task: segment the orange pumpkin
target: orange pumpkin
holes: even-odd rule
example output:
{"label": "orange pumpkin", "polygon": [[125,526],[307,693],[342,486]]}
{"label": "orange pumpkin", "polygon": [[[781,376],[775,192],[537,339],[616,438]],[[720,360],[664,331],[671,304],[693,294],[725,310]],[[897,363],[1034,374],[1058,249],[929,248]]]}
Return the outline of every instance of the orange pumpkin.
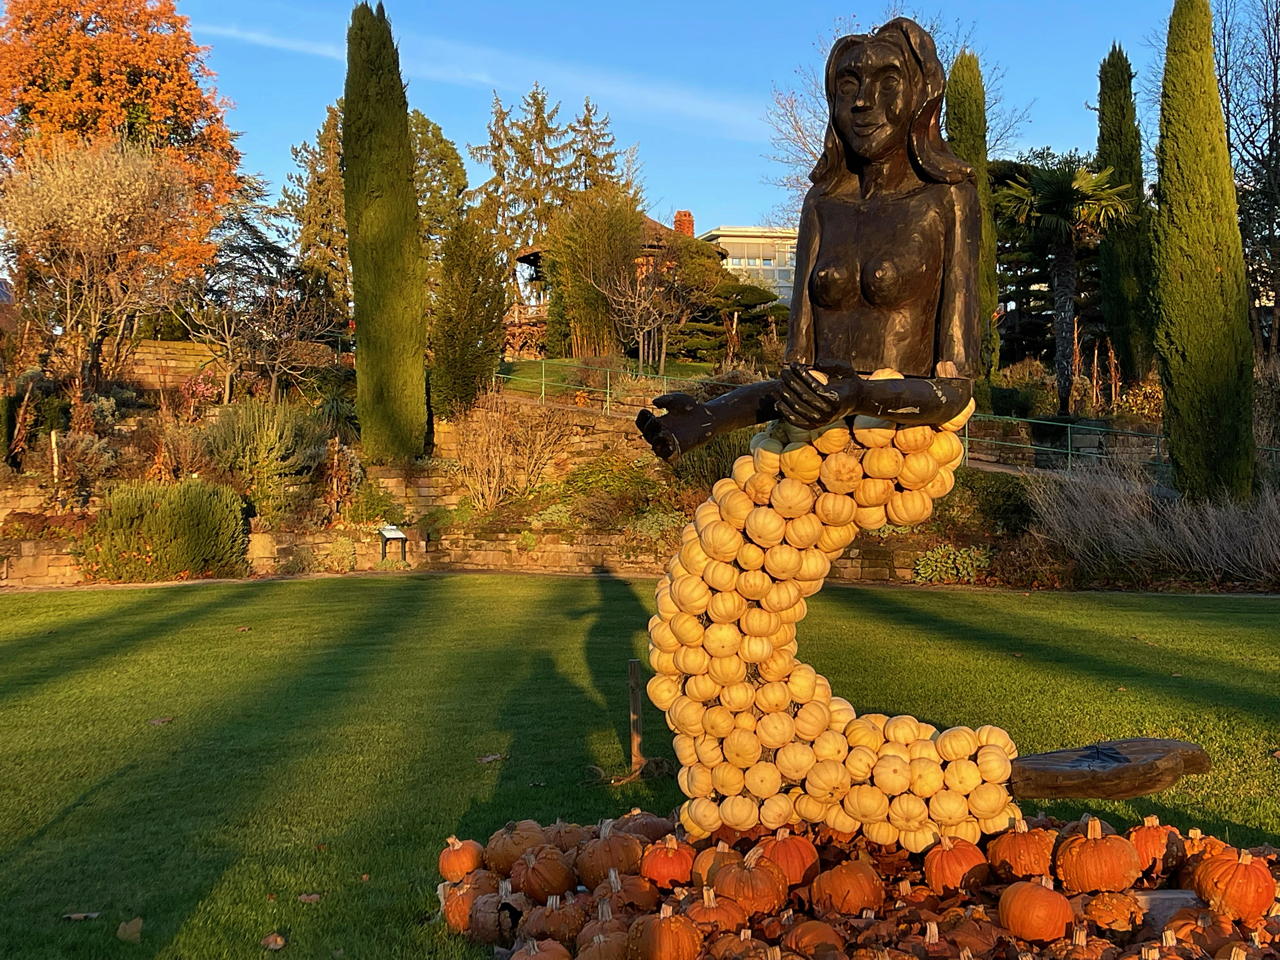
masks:
{"label": "orange pumpkin", "polygon": [[971,890],[984,883],[990,871],[987,859],[979,848],[969,841],[944,835],[927,853],[924,860],[925,879],[930,888],[939,895],[949,895],[964,890]]}
{"label": "orange pumpkin", "polygon": [[478,897],[494,890],[484,890],[465,880],[454,884],[441,884],[439,891],[442,904],[442,914],[448,928],[455,933],[468,933],[470,926],[470,914],[472,906]]}
{"label": "orange pumpkin", "polygon": [[589,941],[580,945],[576,960],[625,960],[626,954],[627,935],[625,931],[606,934],[598,934]]}
{"label": "orange pumpkin", "polygon": [[1236,930],[1229,917],[1206,910],[1190,907],[1177,910],[1166,923],[1164,930],[1165,934],[1172,934],[1178,941],[1189,944],[1209,953],[1213,953],[1235,938]]}
{"label": "orange pumpkin", "polygon": [[759,849],[754,849],[740,862],[723,864],[714,876],[713,887],[717,894],[734,900],[749,914],[766,914],[777,910],[785,901],[788,889],[786,876],[778,865],[766,858]]}
{"label": "orange pumpkin", "polygon": [[510,960],[572,960],[572,956],[564,946],[555,940],[549,939],[545,940],[531,940],[510,955]]}
{"label": "orange pumpkin", "polygon": [[507,876],[515,862],[527,849],[545,844],[546,837],[540,825],[535,820],[510,821],[493,834],[485,847],[484,854],[485,866],[503,876]]}
{"label": "orange pumpkin", "polygon": [[1128,830],[1127,837],[1137,850],[1145,873],[1166,875],[1176,870],[1185,859],[1185,848],[1181,834],[1175,826],[1162,825],[1157,816],[1146,816],[1141,824]]}
{"label": "orange pumpkin", "polygon": [[1276,884],[1265,860],[1253,857],[1248,851],[1225,851],[1201,860],[1192,876],[1194,890],[1216,912],[1232,918],[1252,922],[1260,920],[1276,900]]}
{"label": "orange pumpkin", "polygon": [[692,881],[695,886],[705,886],[713,883],[717,871],[726,864],[743,861],[743,855],[722,841],[713,846],[706,848],[699,852],[695,858],[692,869]]}
{"label": "orange pumpkin", "polygon": [[611,904],[606,899],[597,904],[595,918],[590,920],[584,925],[577,938],[577,944],[580,951],[597,937],[609,937],[621,935],[625,941],[625,936],[630,924],[627,921],[614,915]]}
{"label": "orange pumpkin", "polygon": [[668,834],[664,839],[649,846],[643,855],[640,866],[640,874],[655,882],[659,887],[669,890],[678,885],[686,885],[690,882],[695,851],[689,844],[678,841],[674,835]]}
{"label": "orange pumpkin", "polygon": [[484,847],[475,840],[459,841],[456,836],[449,836],[446,842],[446,846],[441,852],[438,859],[438,869],[442,878],[451,883],[458,883],[470,872],[483,866]]}
{"label": "orange pumpkin", "polygon": [[553,939],[567,946],[574,943],[587,921],[587,910],[585,904],[573,899],[565,901],[558,894],[548,898],[547,903],[533,908],[522,918],[519,931],[522,938],[529,940]]}
{"label": "orange pumpkin", "polygon": [[648,843],[655,843],[663,839],[676,828],[672,820],[645,811],[637,807],[612,822],[612,829],[618,832],[627,833],[639,836]]}
{"label": "orange pumpkin", "polygon": [[537,904],[546,904],[549,897],[566,893],[576,886],[577,879],[565,854],[556,847],[548,843],[528,849],[511,867],[511,879],[513,888],[523,893]]}
{"label": "orange pumpkin", "polygon": [[658,914],[638,917],[631,925],[627,938],[627,960],[696,960],[702,948],[703,936],[695,923],[686,916],[675,914],[670,904],[664,904]]}
{"label": "orange pumpkin", "polygon": [[477,897],[472,904],[469,920],[469,928],[472,938],[482,943],[510,946],[514,940],[519,922],[524,914],[534,906],[523,894],[513,892],[509,879],[500,882],[498,891]]}
{"label": "orange pumpkin", "polygon": [[572,851],[593,835],[593,831],[575,823],[567,823],[558,818],[557,821],[544,829],[547,843],[554,845],[566,853]]}
{"label": "orange pumpkin", "polygon": [[796,886],[809,883],[819,872],[819,857],[817,849],[811,841],[803,836],[791,833],[786,827],[777,830],[773,836],[763,838],[757,845],[764,855],[778,865],[786,876],[789,886]]}
{"label": "orange pumpkin", "polygon": [[1103,891],[1122,891],[1131,886],[1143,872],[1143,865],[1135,846],[1127,839],[1118,835],[1103,836],[1101,822],[1096,819],[1089,819],[1084,835],[1076,834],[1060,840],[1055,859],[1056,871],[1065,891],[1070,894]]}
{"label": "orange pumpkin", "polygon": [[684,908],[684,912],[699,928],[706,937],[721,933],[733,933],[747,926],[748,918],[744,909],[734,901],[728,898],[718,898],[712,887],[703,887],[700,898],[690,900]]}
{"label": "orange pumpkin", "polygon": [[857,914],[866,909],[877,909],[883,904],[885,897],[884,884],[874,867],[868,862],[861,860],[850,860],[818,874],[811,884],[811,901],[815,912],[821,915],[836,913],[847,914]]}
{"label": "orange pumpkin", "polygon": [[612,821],[605,821],[597,838],[589,841],[580,848],[574,865],[580,879],[589,888],[594,888],[607,880],[610,870],[616,868],[619,873],[635,873],[638,869],[644,852],[642,841],[635,835],[613,830]]}
{"label": "orange pumpkin", "polygon": [[1047,942],[1060,939],[1065,935],[1073,920],[1071,905],[1066,897],[1041,883],[1029,881],[1020,881],[1009,886],[1001,895],[998,908],[1000,924],[1019,939],[1038,942]]}
{"label": "orange pumpkin", "polygon": [[1029,829],[1027,822],[1021,819],[1016,821],[1013,828],[992,838],[988,845],[988,861],[1003,880],[1027,879],[1050,874],[1056,837],[1052,831],[1043,828]]}
{"label": "orange pumpkin", "polygon": [[632,874],[620,874],[616,868],[611,868],[606,880],[596,887],[593,894],[597,902],[607,901],[615,915],[621,915],[651,912],[657,905],[660,898],[660,894],[655,884],[648,878]]}
{"label": "orange pumpkin", "polygon": [[844,938],[831,925],[819,920],[805,920],[790,928],[782,937],[781,943],[785,948],[806,957],[816,956],[821,948],[828,945],[834,949],[834,956],[841,957],[846,944]]}

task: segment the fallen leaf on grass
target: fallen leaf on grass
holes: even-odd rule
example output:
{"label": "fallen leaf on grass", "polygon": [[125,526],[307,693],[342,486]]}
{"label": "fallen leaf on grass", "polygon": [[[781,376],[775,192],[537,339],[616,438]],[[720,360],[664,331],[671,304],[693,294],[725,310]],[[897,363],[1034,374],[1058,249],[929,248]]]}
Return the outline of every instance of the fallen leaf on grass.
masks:
{"label": "fallen leaf on grass", "polygon": [[283,949],[287,943],[286,939],[280,933],[272,933],[262,939],[261,946],[265,949],[271,951],[277,951]]}
{"label": "fallen leaf on grass", "polygon": [[120,923],[117,929],[116,935],[119,940],[132,943],[140,943],[143,924],[143,919],[140,917],[136,917],[129,921]]}
{"label": "fallen leaf on grass", "polygon": [[322,894],[318,893],[305,893],[299,895],[298,900],[304,903],[315,903],[320,901]]}
{"label": "fallen leaf on grass", "polygon": [[80,912],[78,913],[71,913],[63,915],[62,919],[73,921],[80,921],[97,919],[100,916],[100,912]]}
{"label": "fallen leaf on grass", "polygon": [[172,717],[156,717],[158,718],[153,718],[148,721],[149,724],[155,726],[162,726],[173,722],[174,718]]}
{"label": "fallen leaf on grass", "polygon": [[1271,757],[1277,760],[1280,760],[1280,749],[1271,752]]}
{"label": "fallen leaf on grass", "polygon": [[238,626],[236,629],[236,632],[250,632],[253,627],[246,625],[242,626]]}
{"label": "fallen leaf on grass", "polygon": [[477,762],[481,764],[487,764],[507,759],[507,755],[495,753],[481,756],[476,758]]}
{"label": "fallen leaf on grass", "polygon": [[267,902],[272,902],[276,901],[277,897],[276,893],[270,893],[266,895]]}
{"label": "fallen leaf on grass", "polygon": [[328,847],[328,843],[315,843],[315,849],[319,851],[325,851]]}
{"label": "fallen leaf on grass", "polygon": [[368,882],[370,879],[370,875],[367,873],[362,874],[360,878],[362,882]]}

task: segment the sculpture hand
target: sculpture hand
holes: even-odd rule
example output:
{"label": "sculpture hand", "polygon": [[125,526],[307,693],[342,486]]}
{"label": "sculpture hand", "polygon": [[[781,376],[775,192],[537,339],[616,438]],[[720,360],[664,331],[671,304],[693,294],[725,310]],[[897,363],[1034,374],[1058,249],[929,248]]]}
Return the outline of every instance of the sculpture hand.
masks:
{"label": "sculpture hand", "polygon": [[778,412],[794,426],[810,429],[826,425],[844,416],[855,408],[863,382],[856,374],[828,374],[794,363],[783,368],[780,375],[781,389],[777,403]]}
{"label": "sculpture hand", "polygon": [[712,430],[712,417],[706,406],[695,401],[691,396],[679,392],[657,397],[653,402],[654,406],[667,412],[661,418],[646,410],[642,410],[637,414],[636,423],[645,439],[659,458],[669,461],[710,438]]}

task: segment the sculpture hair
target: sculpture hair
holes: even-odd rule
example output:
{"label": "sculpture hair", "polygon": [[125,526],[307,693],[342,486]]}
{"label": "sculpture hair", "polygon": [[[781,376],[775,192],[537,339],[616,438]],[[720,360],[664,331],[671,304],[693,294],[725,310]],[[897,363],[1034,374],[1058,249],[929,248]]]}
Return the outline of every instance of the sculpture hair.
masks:
{"label": "sculpture hair", "polygon": [[[898,49],[907,68],[913,74],[911,86],[921,98],[912,118],[908,136],[908,154],[919,176],[927,182],[955,184],[974,180],[976,174],[970,165],[954,155],[942,137],[940,121],[945,85],[945,73],[932,39],[927,32],[911,19],[899,17],[888,22],[871,34],[846,35],[836,41],[828,57],[825,72],[825,86],[829,110],[835,99],[835,71],[838,63],[852,48],[873,42],[888,44]],[[823,153],[810,176],[814,186],[810,193],[826,194],[847,169],[844,146],[829,115]]]}

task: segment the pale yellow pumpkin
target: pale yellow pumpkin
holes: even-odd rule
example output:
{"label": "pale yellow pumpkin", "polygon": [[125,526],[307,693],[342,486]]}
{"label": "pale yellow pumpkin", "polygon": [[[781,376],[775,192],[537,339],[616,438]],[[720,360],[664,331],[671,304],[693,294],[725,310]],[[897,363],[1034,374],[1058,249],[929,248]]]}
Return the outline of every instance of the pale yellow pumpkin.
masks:
{"label": "pale yellow pumpkin", "polygon": [[1009,829],[1020,820],[1024,818],[1022,812],[1016,803],[1010,803],[997,817],[985,819],[981,819],[977,822],[984,833],[999,833]]}
{"label": "pale yellow pumpkin", "polygon": [[948,789],[944,789],[932,795],[927,801],[931,819],[941,825],[956,824],[970,816],[967,798],[962,794]]}
{"label": "pale yellow pumpkin", "polygon": [[744,680],[723,686],[720,696],[720,703],[736,713],[746,710],[753,705],[755,697],[755,687]]}
{"label": "pale yellow pumpkin", "polygon": [[964,450],[961,440],[954,432],[942,431],[934,433],[928,452],[938,464],[946,464],[952,462],[958,457],[963,456]]}
{"label": "pale yellow pumpkin", "polygon": [[797,586],[801,593],[802,597],[796,604],[779,612],[778,615],[783,628],[790,628],[794,631],[794,625],[804,618],[807,613],[807,604],[803,598],[808,587],[803,582],[797,582]]}
{"label": "pale yellow pumpkin", "polygon": [[791,707],[792,699],[786,682],[770,682],[761,685],[755,690],[754,704],[757,709],[764,713],[771,713],[785,711]]}
{"label": "pale yellow pumpkin", "polygon": [[799,569],[795,575],[795,579],[802,581],[820,581],[826,577],[830,571],[830,561],[822,551],[812,548],[801,550],[801,563]]}
{"label": "pale yellow pumpkin", "polygon": [[698,539],[699,533],[691,522],[685,525],[681,531],[681,542],[682,546],[692,540]]}
{"label": "pale yellow pumpkin", "polygon": [[716,704],[707,708],[702,719],[704,729],[708,735],[720,738],[725,736],[735,728],[735,714],[726,707],[720,704]]}
{"label": "pale yellow pumpkin", "polygon": [[893,439],[893,445],[905,455],[928,450],[935,437],[935,432],[931,426],[925,425],[915,426],[898,426]]}
{"label": "pale yellow pumpkin", "polygon": [[784,794],[774,794],[761,802],[759,814],[761,825],[770,830],[776,830],[792,822],[795,817],[794,805],[790,797]]}
{"label": "pale yellow pumpkin", "polygon": [[737,655],[745,662],[749,664],[759,664],[769,659],[774,654],[774,648],[768,637],[745,635],[742,639],[739,650]]}
{"label": "pale yellow pumpkin", "polygon": [[771,507],[756,507],[748,515],[745,526],[745,532],[752,542],[766,549],[781,543],[786,529],[786,519]]}
{"label": "pale yellow pumpkin", "polygon": [[723,823],[732,829],[740,831],[750,830],[758,824],[759,806],[755,800],[745,795],[740,795],[726,798],[720,802],[720,815]]}
{"label": "pale yellow pumpkin", "polygon": [[800,662],[792,671],[787,682],[788,695],[791,701],[803,704],[812,700],[816,689],[816,671],[809,665]]}
{"label": "pale yellow pumpkin", "polygon": [[832,698],[832,690],[829,682],[825,676],[817,674],[815,678],[814,700],[825,705],[829,704]]}
{"label": "pale yellow pumpkin", "polygon": [[682,694],[679,678],[667,675],[656,674],[647,683],[646,690],[650,700],[657,708],[664,711]]}
{"label": "pale yellow pumpkin", "polygon": [[651,667],[656,673],[668,675],[678,675],[681,671],[675,666],[674,653],[663,651],[651,645],[649,652],[649,662]]}
{"label": "pale yellow pumpkin", "polygon": [[936,744],[939,754],[944,761],[951,761],[969,758],[975,754],[981,745],[975,732],[967,726],[956,726],[942,732],[937,736]]}
{"label": "pale yellow pumpkin", "polygon": [[851,431],[842,423],[833,423],[814,432],[815,435],[811,441],[817,450],[824,455],[831,455],[845,450],[851,442]]}
{"label": "pale yellow pumpkin", "polygon": [[849,751],[848,743],[840,733],[827,729],[818,735],[813,741],[813,747],[815,755],[819,760],[833,759],[843,762]]}
{"label": "pale yellow pumpkin", "polygon": [[672,654],[681,644],[670,627],[668,622],[658,619],[656,623],[651,623],[649,632],[651,643],[658,649]]}
{"label": "pale yellow pumpkin", "polygon": [[695,738],[685,734],[676,734],[673,738],[673,746],[676,757],[680,764],[686,766],[698,762],[695,746]]}
{"label": "pale yellow pumpkin", "polygon": [[862,824],[849,816],[839,804],[831,804],[825,809],[824,822],[829,829],[837,834],[852,835],[858,832]]}
{"label": "pale yellow pumpkin", "polygon": [[753,457],[744,455],[737,458],[732,466],[731,472],[731,476],[736,485],[743,486],[756,469]]}
{"label": "pale yellow pumpkin", "polygon": [[969,808],[973,816],[979,819],[991,819],[1000,815],[1011,801],[1010,797],[1006,789],[999,784],[984,782],[975,787],[968,795]]}
{"label": "pale yellow pumpkin", "polygon": [[892,422],[868,416],[859,415],[854,418],[852,426],[853,439],[863,447],[872,448],[883,448],[892,444],[897,428]]}
{"label": "pale yellow pumpkin", "polygon": [[749,496],[740,490],[735,489],[718,500],[721,518],[735,528],[739,530],[743,529],[747,515],[755,508],[755,504]]}
{"label": "pale yellow pumpkin", "polygon": [[820,591],[825,581],[824,579],[811,580],[801,579],[797,578],[795,581],[801,592],[803,597],[810,597]]}
{"label": "pale yellow pumpkin", "polygon": [[691,699],[705,704],[709,701],[717,698],[723,688],[705,672],[695,675],[690,675],[684,685],[684,694]]}
{"label": "pale yellow pumpkin", "polygon": [[677,773],[677,780],[680,790],[688,797],[709,797],[714,791],[712,770],[699,762],[689,766],[682,767]]}
{"label": "pale yellow pumpkin", "polygon": [[791,742],[794,736],[794,721],[788,712],[767,712],[756,722],[755,731],[756,736],[763,748],[776,750]]}
{"label": "pale yellow pumpkin", "polygon": [[738,795],[744,791],[745,785],[743,771],[731,764],[721,763],[711,769],[713,791],[723,797]]}
{"label": "pale yellow pumpkin", "polygon": [[757,723],[755,714],[748,712],[734,714],[735,728],[745,730],[751,732],[755,732],[757,728]]}
{"label": "pale yellow pumpkin", "polygon": [[962,430],[964,426],[976,410],[976,401],[971,398],[963,410],[954,417],[939,425],[939,429],[944,431],[955,432]]}
{"label": "pale yellow pumpkin", "polygon": [[736,588],[739,572],[735,565],[719,561],[709,561],[704,568],[701,576],[704,582],[713,590],[723,592],[734,591]]}
{"label": "pale yellow pumpkin", "polygon": [[819,760],[813,765],[804,781],[805,792],[812,797],[825,803],[838,802],[847,794],[851,786],[850,774],[840,762],[832,760]]}
{"label": "pale yellow pumpkin", "polygon": [[894,796],[906,792],[910,787],[910,772],[908,762],[900,757],[890,755],[880,757],[874,766],[872,772],[872,781],[876,787],[889,796]]}
{"label": "pale yellow pumpkin", "polygon": [[780,458],[782,471],[786,477],[797,480],[804,484],[813,483],[819,479],[823,458],[816,448],[807,443],[794,443],[786,446]]}
{"label": "pale yellow pumpkin", "polygon": [[708,499],[699,505],[695,510],[693,523],[699,534],[703,533],[707,527],[716,522],[721,522],[718,505],[714,500]]}
{"label": "pale yellow pumpkin", "polygon": [[844,729],[852,720],[856,719],[856,712],[853,707],[846,699],[834,696],[829,704],[830,718],[830,728],[843,734]]}
{"label": "pale yellow pumpkin", "polygon": [[804,820],[813,823],[824,823],[825,815],[829,805],[823,801],[802,791],[801,793],[793,798],[795,813]]}
{"label": "pale yellow pumpkin", "polygon": [[876,750],[879,757],[891,756],[896,757],[909,763],[911,759],[908,746],[892,741],[886,741]]}
{"label": "pale yellow pumpkin", "polygon": [[825,525],[816,547],[824,552],[830,560],[834,560],[842,556],[849,545],[856,537],[858,529],[855,523],[851,523],[839,526],[831,526]]}
{"label": "pale yellow pumpkin", "polygon": [[665,568],[665,572],[669,580],[674,580],[681,576],[688,575],[689,572],[680,561],[678,553],[668,561]]}
{"label": "pale yellow pumpkin", "polygon": [[694,744],[699,762],[710,769],[725,762],[722,746],[723,741],[719,738],[705,733],[694,738]]}
{"label": "pale yellow pumpkin", "polygon": [[927,821],[911,830],[900,830],[898,842],[905,849],[913,853],[921,853],[938,842],[940,836],[938,824]]}
{"label": "pale yellow pumpkin", "polygon": [[892,718],[885,723],[883,732],[885,739],[901,744],[909,744],[919,738],[919,723],[916,718],[908,715],[899,715]]}
{"label": "pale yellow pumpkin", "polygon": [[979,821],[972,817],[969,817],[957,824],[939,826],[939,833],[944,836],[965,840],[976,845],[981,838],[982,830]]}
{"label": "pale yellow pumpkin", "polygon": [[782,777],[775,764],[767,761],[759,761],[746,770],[745,777],[746,790],[759,799],[763,800],[778,794],[782,787]]}
{"label": "pale yellow pumpkin", "polygon": [[851,721],[845,728],[844,733],[848,743],[852,747],[865,746],[875,753],[885,741],[882,729],[864,717]]}
{"label": "pale yellow pumpkin", "polygon": [[841,452],[826,457],[820,468],[819,478],[824,489],[832,494],[843,495],[852,492],[862,478],[863,474],[860,462],[853,453]]}
{"label": "pale yellow pumpkin", "polygon": [[925,722],[921,722],[920,727],[920,733],[921,739],[926,739],[935,740],[939,733],[938,727]]}
{"label": "pale yellow pumpkin", "polygon": [[[867,477],[860,481],[853,494],[856,505],[861,508],[884,506],[896,489],[892,480]],[[858,520],[858,510],[855,509],[855,515],[854,522],[860,524]]]}
{"label": "pale yellow pumpkin", "polygon": [[889,809],[889,798],[880,790],[872,785],[861,784],[852,786],[842,800],[843,809],[854,819],[866,825],[887,820]]}
{"label": "pale yellow pumpkin", "polygon": [[774,582],[767,594],[760,601],[760,606],[765,610],[776,613],[793,606],[802,599],[799,587],[791,580]]}
{"label": "pale yellow pumpkin", "polygon": [[862,459],[862,468],[866,478],[893,479],[897,477],[902,467],[904,459],[902,453],[892,446],[887,446],[867,450]]}
{"label": "pale yellow pumpkin", "polygon": [[1009,734],[1001,728],[991,725],[984,725],[974,732],[978,742],[982,746],[992,745],[1001,747],[1010,759],[1016,758],[1018,753],[1013,741]]}
{"label": "pale yellow pumpkin", "polygon": [[870,842],[886,846],[898,843],[900,836],[899,829],[886,821],[863,824],[863,834]]}
{"label": "pale yellow pumpkin", "polygon": [[681,695],[671,705],[666,712],[667,722],[674,732],[682,733],[696,737],[704,734],[701,719],[705,709],[702,704],[693,701]]}
{"label": "pale yellow pumpkin", "polygon": [[658,613],[661,618],[668,621],[680,611],[670,593],[670,581],[665,578],[659,582],[655,590],[655,601]]}
{"label": "pale yellow pumpkin", "polygon": [[921,490],[935,501],[948,495],[955,486],[955,475],[953,470],[944,466],[940,466],[936,476]]}
{"label": "pale yellow pumpkin", "polygon": [[937,462],[926,452],[919,452],[906,455],[897,478],[898,485],[907,490],[921,490],[925,487],[936,477],[940,468]]}
{"label": "pale yellow pumpkin", "polygon": [[701,575],[706,565],[710,559],[702,548],[700,540],[695,538],[683,543],[678,555],[681,563],[691,575]]}
{"label": "pale yellow pumpkin", "polygon": [[870,780],[873,769],[879,758],[876,752],[865,746],[857,746],[848,749],[843,761],[851,776],[852,781],[856,783],[865,783]]}
{"label": "pale yellow pumpkin", "polygon": [[912,793],[903,793],[893,798],[890,803],[888,815],[889,821],[902,830],[914,829],[922,825],[928,818],[928,808],[925,801]]}
{"label": "pale yellow pumpkin", "polygon": [[806,741],[813,741],[828,728],[830,716],[829,711],[824,704],[815,699],[803,704],[795,713],[795,724],[796,736],[800,739]]}
{"label": "pale yellow pumpkin", "polygon": [[886,724],[890,718],[888,715],[881,713],[866,713],[860,718],[872,724],[882,733],[882,735]]}
{"label": "pale yellow pumpkin", "polygon": [[983,782],[982,777],[977,765],[973,760],[964,758],[950,761],[944,766],[944,781],[948,789],[966,795]]}
{"label": "pale yellow pumpkin", "polygon": [[701,646],[703,642],[705,629],[697,616],[678,611],[669,622],[669,628],[680,646],[693,647]]}
{"label": "pale yellow pumpkin", "polygon": [[756,668],[761,679],[767,682],[786,681],[797,662],[793,653],[785,649],[779,649],[773,646],[770,638],[765,641],[770,643],[771,653],[766,659],[757,663]]}
{"label": "pale yellow pumpkin", "polygon": [[[776,649],[794,643],[796,636],[796,628],[795,623],[791,623],[783,622],[780,626],[778,631],[770,636],[770,640],[774,645]],[[796,651],[792,649],[793,654]],[[781,620],[781,612],[779,615]]]}
{"label": "pale yellow pumpkin", "polygon": [[765,570],[773,577],[778,580],[793,579],[800,569],[802,559],[800,551],[788,544],[778,544],[767,549],[765,555]]}
{"label": "pale yellow pumpkin", "polygon": [[718,683],[725,688],[745,680],[747,676],[747,665],[737,654],[728,656],[712,658],[708,667],[708,674]]}
{"label": "pale yellow pumpkin", "polygon": [[820,538],[824,529],[824,525],[815,514],[810,513],[788,521],[784,535],[785,542],[802,551],[815,546]]}
{"label": "pale yellow pumpkin", "polygon": [[775,476],[781,471],[781,456],[784,446],[781,442],[771,437],[765,437],[751,450],[755,469],[758,473]]}
{"label": "pale yellow pumpkin", "polygon": [[752,474],[747,480],[743,489],[744,494],[757,506],[764,506],[770,503],[772,492],[778,481],[777,475],[757,472]]}
{"label": "pale yellow pumpkin", "polygon": [[1007,781],[1011,774],[1011,765],[1010,760],[1003,747],[997,744],[989,744],[979,748],[976,755],[976,762],[983,780],[992,783],[1002,783]]}
{"label": "pale yellow pumpkin", "polygon": [[749,570],[738,573],[736,591],[749,601],[758,601],[765,597],[774,584],[774,579],[762,570]]}
{"label": "pale yellow pumpkin", "polygon": [[725,521],[718,519],[708,524],[701,532],[700,539],[702,549],[709,558],[727,562],[733,560],[743,543],[743,536],[739,531]]}
{"label": "pale yellow pumpkin", "polygon": [[681,807],[681,819],[686,828],[700,833],[703,837],[713,833],[721,827],[723,822],[720,816],[718,804],[707,798],[696,798],[688,801]]}
{"label": "pale yellow pumpkin", "polygon": [[887,519],[896,526],[912,526],[927,520],[933,513],[933,502],[922,490],[895,490],[885,507]]}
{"label": "pale yellow pumpkin", "polygon": [[744,770],[761,759],[762,747],[755,734],[745,730],[735,729],[720,743],[726,761]]}
{"label": "pale yellow pumpkin", "polygon": [[888,523],[886,510],[884,506],[873,506],[871,507],[860,507],[855,513],[855,525],[862,530],[874,531],[882,528]]}
{"label": "pale yellow pumpkin", "polygon": [[711,597],[705,612],[709,619],[716,623],[725,624],[736,623],[746,611],[748,604],[744,598],[735,592],[715,592]]}
{"label": "pale yellow pumpkin", "polygon": [[713,658],[735,655],[739,650],[741,635],[735,624],[729,623],[714,623],[705,629],[702,638],[702,647]]}
{"label": "pale yellow pumpkin", "polygon": [[738,620],[739,628],[743,634],[750,636],[768,637],[776,633],[782,627],[782,622],[778,615],[756,606],[749,606]]}
{"label": "pale yellow pumpkin", "polygon": [[702,647],[682,647],[674,655],[674,662],[677,669],[687,675],[696,675],[706,673],[710,667],[711,658]]}
{"label": "pale yellow pumpkin", "polygon": [[[927,758],[917,758],[909,761],[910,787],[911,792],[921,798],[928,799],[944,788],[944,775],[942,765],[935,760]],[[706,722],[704,717],[704,726]]]}
{"label": "pale yellow pumpkin", "polygon": [[752,435],[748,442],[748,450],[753,454],[758,447],[773,437],[770,429],[767,427]]}
{"label": "pale yellow pumpkin", "polygon": [[[799,742],[790,742],[777,749],[774,758],[774,762],[782,776],[787,780],[798,783],[803,781],[816,761],[816,757],[811,747],[807,744]],[[765,722],[762,717],[761,723]]]}
{"label": "pale yellow pumpkin", "polygon": [[908,752],[910,760],[921,759],[928,759],[938,764],[942,761],[933,740],[921,738],[908,745]]}
{"label": "pale yellow pumpkin", "polygon": [[740,492],[742,488],[730,477],[726,477],[716,481],[711,490],[711,498],[718,503],[730,492]]}
{"label": "pale yellow pumpkin", "polygon": [[814,496],[808,484],[789,477],[782,480],[774,487],[770,501],[773,509],[782,517],[790,519],[804,516],[812,511],[814,503]]}
{"label": "pale yellow pumpkin", "polygon": [[754,543],[744,542],[739,548],[735,558],[738,565],[745,571],[759,571],[764,565],[764,551]]}

